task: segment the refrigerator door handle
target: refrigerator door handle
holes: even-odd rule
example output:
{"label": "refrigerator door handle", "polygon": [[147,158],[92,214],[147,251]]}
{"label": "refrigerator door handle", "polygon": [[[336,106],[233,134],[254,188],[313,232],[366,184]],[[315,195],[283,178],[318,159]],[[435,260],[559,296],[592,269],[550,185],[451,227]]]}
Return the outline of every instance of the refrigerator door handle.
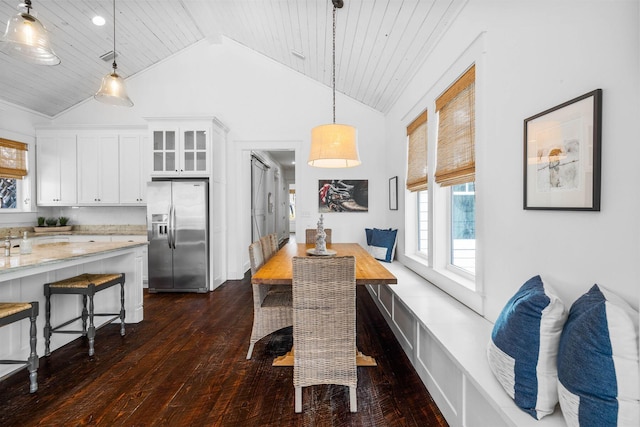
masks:
{"label": "refrigerator door handle", "polygon": [[172,248],[176,250],[176,220],[175,205],[172,204],[171,220],[172,228]]}
{"label": "refrigerator door handle", "polygon": [[173,226],[172,218],[173,208],[173,204],[171,204],[169,208],[168,223],[168,228],[167,239],[168,245],[170,249],[172,248],[172,244]]}

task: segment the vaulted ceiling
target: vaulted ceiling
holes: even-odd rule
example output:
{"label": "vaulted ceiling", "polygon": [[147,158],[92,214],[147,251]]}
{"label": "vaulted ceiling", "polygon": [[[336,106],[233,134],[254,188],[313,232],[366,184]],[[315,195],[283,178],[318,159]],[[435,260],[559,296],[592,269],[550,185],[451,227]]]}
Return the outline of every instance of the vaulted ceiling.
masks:
{"label": "vaulted ceiling", "polygon": [[[332,0],[116,0],[116,43],[118,71],[125,79],[205,38],[215,42],[222,37],[227,37],[330,87],[332,55]],[[390,109],[398,96],[467,0],[344,0],[344,7],[337,12],[336,61],[336,90],[384,113]],[[0,53],[0,99],[52,117],[93,95],[98,89],[102,77],[110,71],[112,61],[104,61],[99,57],[113,49],[113,4],[111,0],[32,0],[32,12],[49,30],[53,48],[62,61],[58,66],[31,65]],[[0,24],[3,31],[11,16],[23,10],[16,8],[20,0],[0,0]],[[99,28],[90,21],[96,14],[106,18],[106,24]]]}

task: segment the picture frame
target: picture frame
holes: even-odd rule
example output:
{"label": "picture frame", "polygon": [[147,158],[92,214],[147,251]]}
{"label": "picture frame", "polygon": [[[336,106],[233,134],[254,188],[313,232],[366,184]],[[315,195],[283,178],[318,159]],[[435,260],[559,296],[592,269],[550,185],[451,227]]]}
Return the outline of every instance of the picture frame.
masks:
{"label": "picture frame", "polygon": [[395,176],[389,179],[389,209],[392,210],[398,210],[398,196],[397,191],[398,185],[397,181],[399,177]]}
{"label": "picture frame", "polygon": [[524,120],[524,186],[523,209],[530,210],[600,211],[601,187],[601,133],[602,111],[602,89],[597,89],[528,118]]}
{"label": "picture frame", "polygon": [[368,180],[325,179],[318,181],[318,209],[319,213],[345,212],[368,212]]}

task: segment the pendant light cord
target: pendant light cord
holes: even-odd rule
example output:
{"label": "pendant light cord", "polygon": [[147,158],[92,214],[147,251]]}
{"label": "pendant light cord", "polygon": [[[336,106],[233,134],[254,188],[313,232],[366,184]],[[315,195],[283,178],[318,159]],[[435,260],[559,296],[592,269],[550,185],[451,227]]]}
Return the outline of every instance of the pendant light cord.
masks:
{"label": "pendant light cord", "polygon": [[116,56],[116,15],[115,0],[113,0],[113,50],[114,60],[112,65],[114,72],[115,74],[117,69]]}
{"label": "pendant light cord", "polygon": [[337,123],[336,122],[336,89],[335,76],[336,62],[335,58],[336,54],[336,6],[334,2],[333,13],[333,34],[332,57],[332,77],[333,99],[333,124]]}

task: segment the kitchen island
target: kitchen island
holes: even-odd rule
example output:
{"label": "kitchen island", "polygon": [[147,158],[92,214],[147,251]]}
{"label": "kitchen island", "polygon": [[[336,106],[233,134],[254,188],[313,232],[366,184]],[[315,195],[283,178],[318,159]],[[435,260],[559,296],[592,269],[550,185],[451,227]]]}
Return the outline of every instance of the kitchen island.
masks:
{"label": "kitchen island", "polygon": [[[17,302],[39,301],[40,311],[37,322],[37,353],[42,357],[44,349],[45,300],[43,290],[43,284],[68,278],[84,273],[105,273],[109,272],[126,273],[125,296],[126,323],[137,323],[143,320],[143,263],[147,242],[94,242],[76,243],[65,242],[34,245],[32,254],[20,255],[18,248],[14,249],[10,257],[0,257],[0,301]],[[22,321],[0,328],[0,359],[26,359],[29,352],[29,321]],[[55,301],[51,317],[53,324],[58,324],[80,315],[82,308],[81,296],[75,297],[54,295]],[[120,305],[119,287],[114,287],[100,292],[95,299],[95,312],[118,312]],[[77,338],[76,334],[54,334],[51,341],[51,350],[54,350]],[[0,365],[0,377],[14,369],[12,365]],[[75,324],[68,325],[70,329],[81,329],[80,320]],[[95,327],[100,327],[102,321],[107,319],[97,317]],[[95,350],[99,354],[99,331]]]}

